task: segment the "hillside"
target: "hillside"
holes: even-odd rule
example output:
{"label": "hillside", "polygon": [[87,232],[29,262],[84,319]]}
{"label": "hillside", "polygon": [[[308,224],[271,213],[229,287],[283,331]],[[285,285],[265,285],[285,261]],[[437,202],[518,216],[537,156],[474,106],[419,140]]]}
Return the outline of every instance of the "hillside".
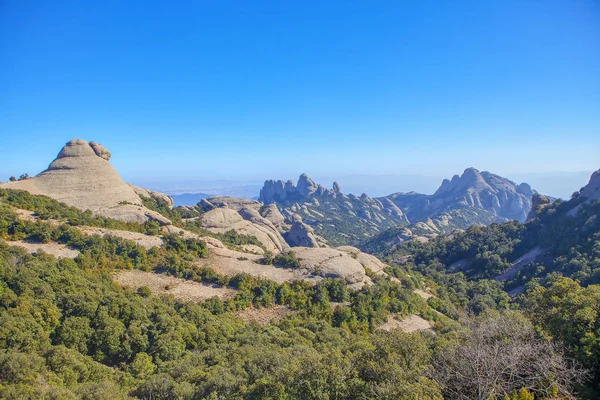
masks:
{"label": "hillside", "polygon": [[536,194],[533,198],[534,207],[526,223],[515,221],[487,226],[473,226],[464,231],[436,238],[428,242],[410,242],[391,247],[373,246],[373,242],[363,246],[363,250],[368,250],[383,257],[389,261],[408,262],[429,276],[435,271],[451,274],[459,273],[470,280],[493,279],[504,283],[506,289],[515,293],[523,291],[526,285],[553,279],[557,274],[575,279],[585,285],[600,283],[600,198],[600,170],[592,175],[588,184],[567,201],[558,200],[552,203],[544,196]]}

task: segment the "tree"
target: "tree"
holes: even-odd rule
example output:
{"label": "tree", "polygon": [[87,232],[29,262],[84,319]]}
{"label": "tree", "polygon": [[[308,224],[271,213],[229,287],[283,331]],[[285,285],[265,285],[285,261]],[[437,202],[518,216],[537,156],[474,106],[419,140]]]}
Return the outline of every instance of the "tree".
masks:
{"label": "tree", "polygon": [[537,337],[533,326],[522,314],[512,311],[496,312],[485,314],[477,318],[471,318],[464,321],[467,329],[460,337],[458,341],[440,352],[434,361],[434,377],[443,388],[445,397],[456,399],[498,399],[524,388],[542,398],[562,396],[569,397],[575,384],[580,383],[587,377],[587,373],[565,357],[560,347],[553,343]]}
{"label": "tree", "polygon": [[16,177],[14,176],[12,176],[9,178],[10,182],[13,182],[17,181]]}

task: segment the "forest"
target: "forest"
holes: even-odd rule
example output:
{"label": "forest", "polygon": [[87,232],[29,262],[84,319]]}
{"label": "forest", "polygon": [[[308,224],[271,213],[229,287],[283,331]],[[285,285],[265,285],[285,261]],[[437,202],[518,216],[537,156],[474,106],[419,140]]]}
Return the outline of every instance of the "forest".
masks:
{"label": "forest", "polygon": [[[409,256],[407,263],[391,263],[388,277],[369,274],[375,284],[358,290],[349,290],[342,279],[322,279],[316,286],[303,281],[278,283],[246,275],[223,276],[192,261],[207,258],[209,251],[204,241],[162,234],[154,224],[132,224],[96,217],[50,199],[17,191],[0,189],[0,398],[15,399],[501,399],[597,398],[600,373],[600,287],[597,283],[600,244],[597,226],[588,220],[600,210],[598,203],[585,206],[585,211],[571,220],[565,214],[576,201],[552,204],[527,225],[512,223],[472,228],[451,238],[436,239],[426,244],[411,243],[395,249],[388,259]],[[213,298],[200,302],[183,302],[145,288],[135,291],[117,285],[111,278],[115,271],[131,269],[168,274],[192,281],[235,289],[235,296],[226,300]],[[552,258],[532,272],[525,271],[509,283],[492,279],[515,257],[535,245],[553,249]],[[76,227],[86,225],[162,235],[164,246],[145,249],[134,242],[111,236],[86,236]],[[75,259],[58,258],[41,252],[30,254],[9,242],[24,239],[65,244],[81,251]],[[431,322],[433,329],[410,333],[377,329],[392,315],[403,316],[416,314]],[[281,304],[294,312],[267,325],[243,321],[238,313],[249,308],[266,308]],[[263,261],[294,268],[298,262],[291,254],[267,255]],[[445,266],[465,257],[471,263],[468,271],[446,271]],[[28,221],[18,217],[14,208],[34,211],[38,221]],[[522,294],[510,297],[506,290],[517,285],[524,285]],[[230,234],[229,245],[236,246],[250,240]],[[427,288],[435,295],[426,300],[414,292]]]}

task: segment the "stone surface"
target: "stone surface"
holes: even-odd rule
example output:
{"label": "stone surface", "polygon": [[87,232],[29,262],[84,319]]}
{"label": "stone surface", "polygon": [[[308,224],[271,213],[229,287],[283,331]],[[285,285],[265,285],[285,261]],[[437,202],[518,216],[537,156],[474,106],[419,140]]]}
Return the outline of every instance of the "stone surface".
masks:
{"label": "stone surface", "polygon": [[104,147],[96,143],[92,144],[80,139],[76,139],[68,142],[61,150],[56,158],[47,169],[33,178],[25,180],[0,184],[0,187],[25,190],[33,194],[47,196],[83,210],[91,210],[94,214],[127,221],[143,222],[147,220],[156,220],[164,224],[170,224],[169,220],[142,206],[142,201],[134,189],[123,181],[117,172],[108,161],[110,154]]}
{"label": "stone surface", "polygon": [[299,215],[295,215],[290,229],[284,237],[291,246],[315,247],[319,247],[319,245],[312,228],[306,224],[303,223],[302,219]]}

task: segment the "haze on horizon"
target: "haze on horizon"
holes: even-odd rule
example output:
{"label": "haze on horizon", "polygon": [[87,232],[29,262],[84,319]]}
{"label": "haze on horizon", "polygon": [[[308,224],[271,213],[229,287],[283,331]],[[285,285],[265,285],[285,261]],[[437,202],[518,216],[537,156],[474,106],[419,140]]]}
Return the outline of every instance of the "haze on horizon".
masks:
{"label": "haze on horizon", "polygon": [[[113,154],[112,163],[126,180],[136,183],[230,180],[250,182],[272,179],[296,179],[302,171],[323,182],[354,176],[421,176],[438,182],[472,166],[527,183],[543,192],[533,179],[556,186],[555,196],[563,196],[587,183],[579,178],[600,167],[600,4],[593,1],[507,1],[494,4],[473,1],[400,3],[396,2],[302,2],[302,6],[278,2],[229,3],[183,2],[175,6],[160,2],[52,2],[7,0],[0,5],[0,180],[26,172],[32,175],[44,170],[65,142],[76,137],[103,143]],[[410,189],[402,186],[388,192]]]}

